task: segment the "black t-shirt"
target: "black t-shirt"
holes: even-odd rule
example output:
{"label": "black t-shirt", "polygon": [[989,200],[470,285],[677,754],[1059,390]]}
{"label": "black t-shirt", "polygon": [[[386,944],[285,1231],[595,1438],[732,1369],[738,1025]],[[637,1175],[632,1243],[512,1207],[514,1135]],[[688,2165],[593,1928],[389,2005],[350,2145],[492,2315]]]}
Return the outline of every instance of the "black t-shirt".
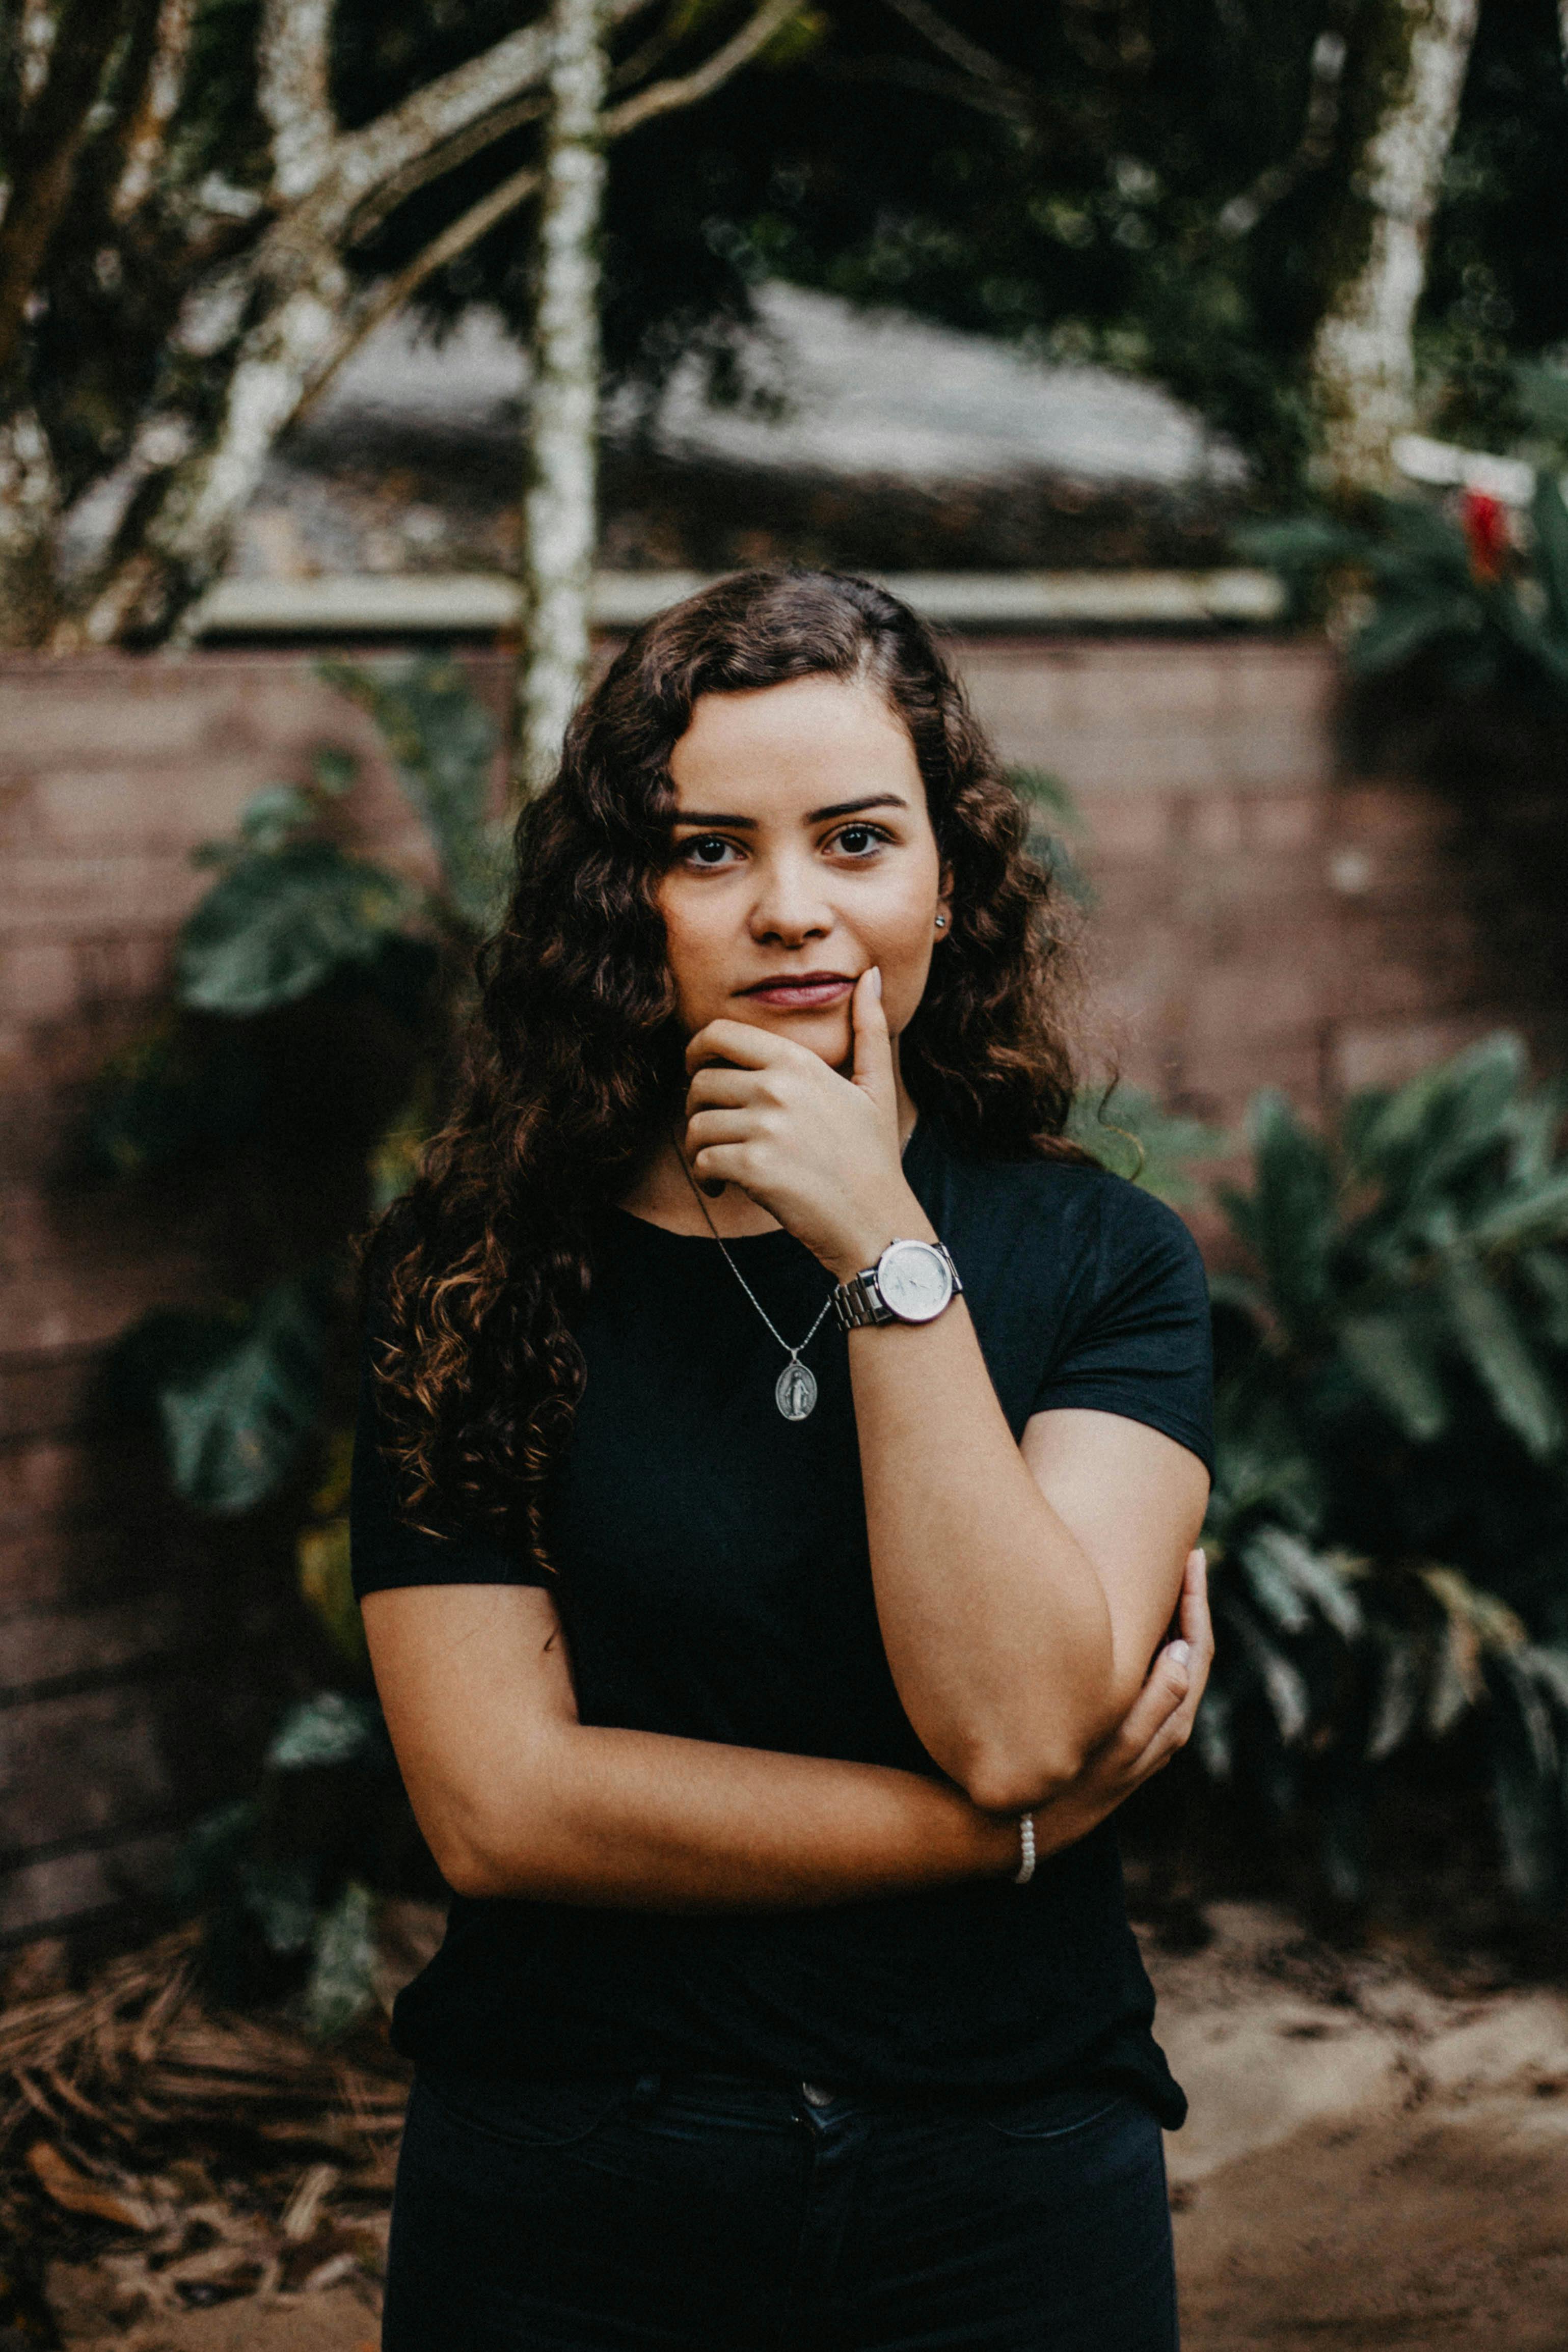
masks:
{"label": "black t-shirt", "polygon": [[[588,1374],[573,1435],[547,1500],[553,1580],[504,1549],[422,1536],[396,1520],[365,1380],[351,1507],[355,1591],[437,1582],[551,1582],[564,1622],[584,1722],[936,1772],[898,1701],[874,1606],[845,1334],[829,1315],[805,1354],[820,1385],[815,1413],[788,1423],[773,1401],[784,1355],[709,1237],[684,1237],[615,1209],[601,1221],[591,1297],[576,1328]],[[417,2062],[517,2075],[700,2070],[882,2090],[972,2094],[1120,2078],[1174,2127],[1185,2105],[1151,2035],[1153,1996],[1126,1921],[1114,1829],[1108,1822],[1016,1887],[1009,1878],[796,1911],[677,1916],[551,1902],[454,1897],[444,1947],[395,2003],[393,2040]],[[1068,1405],[1112,1412],[1162,1430],[1212,1465],[1210,1348],[1205,1277],[1187,1229],[1161,1202],[1099,1168],[969,1159],[921,1119],[904,1155],[907,1178],[955,1259],[993,1382],[1016,1437],[1034,1412]],[[767,1313],[791,1342],[805,1334],[832,1279],[793,1236],[776,1231],[728,1244]]]}

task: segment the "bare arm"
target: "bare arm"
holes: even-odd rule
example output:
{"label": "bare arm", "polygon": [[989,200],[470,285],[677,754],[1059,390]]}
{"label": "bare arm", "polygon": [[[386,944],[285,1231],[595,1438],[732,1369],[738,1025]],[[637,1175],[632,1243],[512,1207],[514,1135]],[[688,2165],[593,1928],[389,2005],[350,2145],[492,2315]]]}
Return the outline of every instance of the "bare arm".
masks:
{"label": "bare arm", "polygon": [[[1200,1528],[1208,1488],[1204,1465],[1173,1439],[1118,1414],[1080,1410],[1037,1414],[1016,1444],[994,1389],[963,1297],[925,1326],[893,1323],[852,1331],[849,1354],[876,1603],[889,1668],[909,1720],[934,1761],[985,1811],[1033,1809],[1071,1785],[1132,1704],[1179,1589],[1184,1558]],[[714,1021],[689,1042],[687,1145],[698,1177],[736,1182],[842,1278],[872,1263],[892,1238],[938,1238],[900,1164],[897,1079],[876,973],[866,973],[854,991],[854,1077],[847,1081],[803,1046],[733,1019]]]}
{"label": "bare arm", "polygon": [[1116,1414],[1061,1410],[1035,1416],[1019,1448],[1005,1421],[962,1298],[927,1327],[887,1326],[853,1332],[849,1348],[872,1567],[882,1639],[905,1711],[931,1754],[982,1807],[1000,1811],[1035,1806],[1070,1784],[1133,1702],[1180,1586],[1183,1562],[1204,1518],[1208,1482],[1202,1463],[1169,1437]]}
{"label": "bare arm", "polygon": [[[897,1770],[580,1724],[554,1602],[535,1588],[474,1585],[406,1588],[368,1594],[363,1612],[379,1694],[413,1809],[442,1873],[457,1892],[672,1911],[805,1907],[1009,1873],[1018,1857],[1016,1822],[984,1813],[947,1783]],[[1038,1847],[1045,1853],[1081,1837],[1184,1743],[1212,1654],[1200,1566],[1193,1567],[1182,1620],[1191,1661],[1167,1650],[1122,1727],[1079,1783],[1037,1820]]]}

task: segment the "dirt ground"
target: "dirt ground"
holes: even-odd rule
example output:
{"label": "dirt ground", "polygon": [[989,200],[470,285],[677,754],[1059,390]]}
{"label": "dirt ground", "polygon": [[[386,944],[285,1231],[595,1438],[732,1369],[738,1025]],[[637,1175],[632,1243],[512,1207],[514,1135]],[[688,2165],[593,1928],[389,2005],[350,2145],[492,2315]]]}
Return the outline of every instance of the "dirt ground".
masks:
{"label": "dirt ground", "polygon": [[1568,2346],[1568,1999],[1540,1990],[1458,1998],[1435,1993],[1392,1961],[1330,1962],[1281,1915],[1253,1905],[1211,1905],[1212,1944],[1189,1958],[1148,1954],[1161,1996],[1160,2034],[1193,2105],[1188,2126],[1168,2141],[1185,2352],[1373,2352],[1373,2347],[1474,2346],[1494,2352],[1563,2352]]}
{"label": "dirt ground", "polygon": [[[1210,1942],[1194,1953],[1148,1952],[1161,1996],[1160,2033],[1193,2104],[1189,2125],[1168,2144],[1187,2352],[1362,2352],[1362,2347],[1477,2346],[1492,2352],[1564,2352],[1568,2346],[1568,1999],[1542,1990],[1463,1995],[1435,1990],[1393,1958],[1337,1958],[1307,1940],[1288,1916],[1256,1904],[1209,1906]],[[346,2281],[328,2266],[314,2291],[234,2301],[125,2327],[115,2324],[112,2262],[52,2267],[48,2294],[68,2346],[113,2352],[376,2352],[375,2290],[363,2262]]]}

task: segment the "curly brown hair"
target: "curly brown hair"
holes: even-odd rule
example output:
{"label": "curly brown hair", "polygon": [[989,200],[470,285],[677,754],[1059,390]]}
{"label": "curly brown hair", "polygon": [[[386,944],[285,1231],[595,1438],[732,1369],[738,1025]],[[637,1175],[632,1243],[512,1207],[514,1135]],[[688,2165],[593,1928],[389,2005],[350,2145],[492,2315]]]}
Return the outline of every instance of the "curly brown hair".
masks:
{"label": "curly brown hair", "polygon": [[1026,816],[928,628],[903,603],[864,579],[810,571],[753,570],[724,579],[660,614],[633,635],[573,718],[555,779],[525,807],[516,827],[516,872],[504,920],[477,958],[480,994],[469,1064],[453,1114],[429,1146],[420,1179],[366,1239],[366,1280],[374,1300],[373,1360],[380,1429],[407,1518],[437,1534],[480,1529],[543,1560],[542,1502],[550,1467],[566,1440],[584,1375],[573,1328],[593,1277],[595,1218],[624,1194],[682,1097],[686,1078],[656,890],[671,852],[669,760],[700,697],[821,676],[874,684],[909,729],[941,855],[952,877],[952,930],[900,1049],[910,1097],[962,1147],[988,1156],[1085,1158],[1064,1136],[1075,1080],[1061,1011],[1073,969],[1047,873],[1026,851]]}

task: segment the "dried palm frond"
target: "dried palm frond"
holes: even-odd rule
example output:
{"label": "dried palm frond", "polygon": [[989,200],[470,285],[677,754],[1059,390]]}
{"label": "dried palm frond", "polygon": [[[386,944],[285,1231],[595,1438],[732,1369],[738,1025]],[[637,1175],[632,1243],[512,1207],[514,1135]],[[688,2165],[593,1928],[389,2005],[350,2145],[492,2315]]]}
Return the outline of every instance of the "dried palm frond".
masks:
{"label": "dried palm frond", "polygon": [[371,2139],[400,2129],[408,2071],[392,2051],[363,2057],[323,2047],[281,2021],[208,2010],[199,1990],[202,1927],[194,1922],[106,1965],[85,1989],[24,2000],[0,2014],[0,2148],[30,2117],[78,2132],[87,2123],[127,2141],[159,2125],[247,2122],[269,2138],[298,2137],[324,2126]]}

